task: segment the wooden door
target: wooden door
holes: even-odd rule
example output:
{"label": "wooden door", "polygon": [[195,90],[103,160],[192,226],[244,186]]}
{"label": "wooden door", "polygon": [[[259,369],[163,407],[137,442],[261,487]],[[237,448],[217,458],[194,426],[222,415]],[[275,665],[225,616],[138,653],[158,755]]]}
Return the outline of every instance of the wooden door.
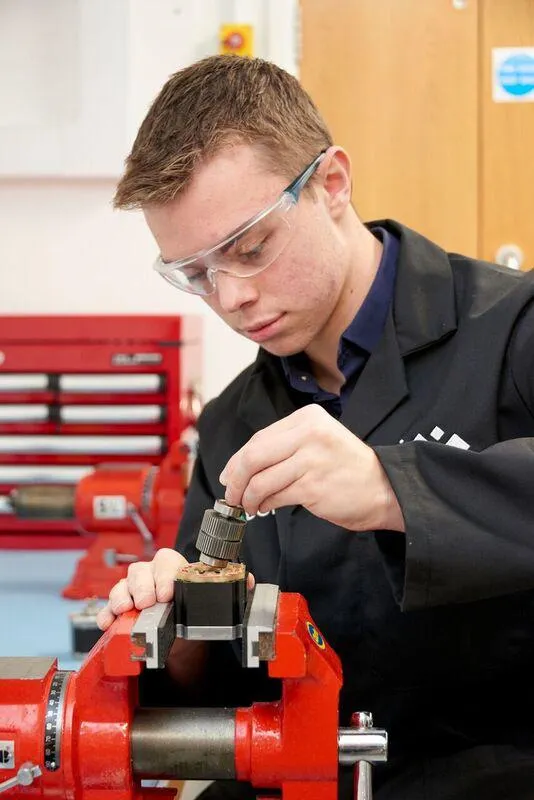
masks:
{"label": "wooden door", "polygon": [[[478,85],[477,28],[478,0],[469,0],[463,9],[451,0],[301,0],[302,40],[301,80],[320,108],[338,143],[348,149],[353,163],[353,200],[362,219],[391,216],[415,228],[448,249],[476,256],[478,247]],[[515,0],[501,0],[502,6]]]}
{"label": "wooden door", "polygon": [[479,255],[493,261],[500,246],[515,243],[524,252],[523,268],[534,268],[534,102],[494,102],[492,94],[492,48],[515,47],[534,47],[534,0],[482,0],[481,25],[480,67],[481,83],[480,197]]}

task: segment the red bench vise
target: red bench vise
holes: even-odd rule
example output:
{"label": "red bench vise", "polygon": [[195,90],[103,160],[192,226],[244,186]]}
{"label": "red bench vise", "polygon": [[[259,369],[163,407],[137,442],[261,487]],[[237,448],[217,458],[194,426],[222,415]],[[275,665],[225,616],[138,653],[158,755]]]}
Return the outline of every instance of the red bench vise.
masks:
{"label": "red bench vise", "polygon": [[[245,566],[237,562],[246,521],[244,509],[219,500],[204,515],[196,542],[201,561],[185,566],[174,579],[174,601],[120,616],[91,651],[79,673],[59,672],[55,661],[39,659],[0,659],[0,776],[0,791],[10,798],[46,798],[50,800],[148,800],[162,790],[143,788],[142,779],[235,779],[249,782],[256,788],[281,791],[282,800],[336,800],[338,791],[338,765],[363,763],[355,770],[357,799],[370,798],[370,762],[386,760],[387,733],[371,728],[369,715],[355,715],[353,728],[338,728],[339,694],[342,683],[341,663],[311,619],[305,600],[300,595],[280,593],[274,584],[259,584],[249,593]],[[281,699],[240,708],[142,708],[139,703],[139,676],[142,670],[163,669],[176,638],[201,641],[241,640],[242,667],[256,668],[266,660],[269,677],[281,679]]]}
{"label": "red bench vise", "polygon": [[143,669],[161,669],[178,630],[186,638],[210,639],[222,637],[222,625],[194,625],[196,609],[185,606],[183,593],[180,600],[120,616],[95,646],[78,672],[58,671],[57,661],[43,658],[0,658],[0,793],[5,792],[5,800],[46,798],[52,800],[166,800],[174,795],[169,789],[143,787],[141,779],[239,779],[265,790],[278,790],[284,800],[336,800],[339,763],[359,765],[355,797],[370,798],[370,763],[386,759],[387,733],[365,725],[338,729],[338,702],[342,678],[340,662],[311,619],[306,602],[300,595],[280,593],[275,585],[259,584],[249,595],[242,623],[235,626],[234,635],[242,637],[243,664],[247,668],[258,666],[260,659],[267,659],[269,676],[282,680],[281,700],[239,708],[140,708],[138,701],[138,677]]}

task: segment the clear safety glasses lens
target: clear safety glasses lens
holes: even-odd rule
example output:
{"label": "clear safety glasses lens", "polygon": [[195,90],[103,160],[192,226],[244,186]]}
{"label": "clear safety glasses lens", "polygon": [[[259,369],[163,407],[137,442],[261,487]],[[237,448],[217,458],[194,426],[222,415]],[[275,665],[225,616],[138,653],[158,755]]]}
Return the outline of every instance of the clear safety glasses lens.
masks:
{"label": "clear safety glasses lens", "polygon": [[292,195],[283,194],[279,201],[268,212],[263,212],[219,245],[196,258],[166,264],[159,257],[154,267],[169,283],[183,291],[200,295],[209,295],[215,291],[215,273],[222,272],[242,278],[254,276],[269,266],[279,256],[290,240],[293,228],[292,219],[295,212],[296,202]]}

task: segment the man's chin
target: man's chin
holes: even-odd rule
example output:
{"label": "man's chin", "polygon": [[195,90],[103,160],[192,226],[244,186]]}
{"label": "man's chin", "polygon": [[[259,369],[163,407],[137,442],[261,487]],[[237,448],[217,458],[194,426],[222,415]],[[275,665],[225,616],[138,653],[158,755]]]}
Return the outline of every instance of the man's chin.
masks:
{"label": "man's chin", "polygon": [[304,343],[292,341],[276,341],[267,341],[260,344],[260,348],[272,355],[282,358],[291,356],[301,352],[306,347]]}

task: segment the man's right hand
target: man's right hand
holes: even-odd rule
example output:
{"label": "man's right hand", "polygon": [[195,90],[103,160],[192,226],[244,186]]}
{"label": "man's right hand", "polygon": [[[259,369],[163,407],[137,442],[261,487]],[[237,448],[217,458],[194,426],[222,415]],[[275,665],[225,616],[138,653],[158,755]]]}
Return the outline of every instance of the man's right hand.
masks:
{"label": "man's right hand", "polygon": [[141,610],[151,606],[158,602],[168,602],[173,598],[174,590],[174,579],[179,570],[183,568],[187,563],[186,559],[174,550],[167,548],[163,548],[157,551],[152,561],[148,562],[135,562],[129,566],[127,578],[121,580],[111,589],[107,605],[98,612],[97,623],[101,630],[106,630],[119,615],[135,608]]}

